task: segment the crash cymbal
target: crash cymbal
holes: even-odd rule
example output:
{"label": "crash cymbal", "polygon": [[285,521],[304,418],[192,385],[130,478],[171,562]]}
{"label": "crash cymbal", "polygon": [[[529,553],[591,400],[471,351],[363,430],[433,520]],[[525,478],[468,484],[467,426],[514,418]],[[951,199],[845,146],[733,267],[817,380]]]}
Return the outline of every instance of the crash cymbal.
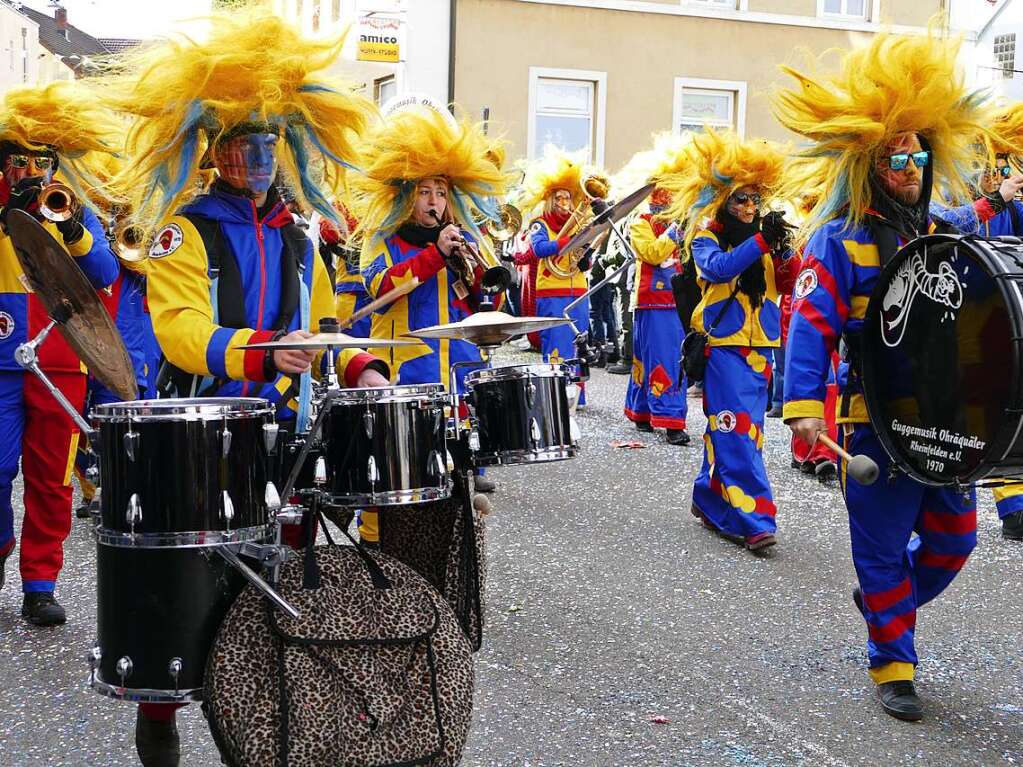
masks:
{"label": "crash cymbal", "polygon": [[458,322],[433,326],[409,332],[403,335],[411,337],[427,339],[457,339],[469,341],[481,345],[498,345],[521,335],[571,323],[569,319],[550,317],[516,317],[500,311],[478,312]]}
{"label": "crash cymbal", "polygon": [[572,238],[561,252],[565,253],[582,248],[589,244],[604,232],[609,230],[611,222],[616,222],[630,213],[644,200],[648,197],[655,187],[654,183],[648,183],[625,197],[620,201],[611,206]]}
{"label": "crash cymbal", "polygon": [[330,346],[337,349],[357,348],[362,349],[419,345],[419,341],[400,339],[370,338],[360,338],[341,333],[318,333],[308,338],[296,341],[278,341],[266,342],[237,346],[236,349],[262,349],[285,350],[314,349],[324,349]]}
{"label": "crash cymbal", "polygon": [[96,292],[75,261],[36,219],[22,210],[10,210],[7,215],[7,227],[16,254],[30,286],[52,319],[58,320],[56,327],[92,374],[122,400],[136,400],[139,396],[132,364],[122,339],[113,321],[101,302]]}

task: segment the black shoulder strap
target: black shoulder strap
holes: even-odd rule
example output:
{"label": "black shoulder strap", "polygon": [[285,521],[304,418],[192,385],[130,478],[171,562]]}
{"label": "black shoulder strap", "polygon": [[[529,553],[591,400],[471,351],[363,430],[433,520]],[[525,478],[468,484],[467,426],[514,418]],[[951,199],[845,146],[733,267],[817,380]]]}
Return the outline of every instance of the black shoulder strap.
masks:
{"label": "black shoulder strap", "polygon": [[275,329],[284,330],[289,327],[299,304],[300,290],[300,281],[305,268],[305,256],[312,244],[301,228],[292,222],[280,228],[284,247],[281,254],[282,282],[279,313],[274,325]]}
{"label": "black shoulder strap", "polygon": [[211,274],[218,278],[217,295],[217,308],[218,324],[223,327],[234,328],[249,327],[245,310],[243,289],[240,271],[237,260],[217,220],[190,213],[184,215],[195,228],[203,241]]}
{"label": "black shoulder strap", "polygon": [[709,336],[715,328],[734,301],[739,288],[738,278],[736,278],[736,283],[727,301],[718,313],[710,327],[706,329],[705,333]]}

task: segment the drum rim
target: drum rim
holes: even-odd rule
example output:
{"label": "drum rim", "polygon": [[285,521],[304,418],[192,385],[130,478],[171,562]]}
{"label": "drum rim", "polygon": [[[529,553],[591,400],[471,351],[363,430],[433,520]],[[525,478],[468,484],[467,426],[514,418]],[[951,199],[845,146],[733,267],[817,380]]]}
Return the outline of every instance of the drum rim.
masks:
{"label": "drum rim", "polygon": [[195,398],[134,400],[97,405],[90,413],[91,420],[103,422],[191,421],[246,419],[254,416],[273,415],[274,409],[269,401],[261,398],[197,397]]}
{"label": "drum rim", "polygon": [[520,380],[537,377],[542,378],[560,378],[569,376],[568,366],[562,363],[525,363],[527,364],[512,365],[489,368],[483,368],[471,371],[465,378],[467,386],[495,381],[514,380]]}
{"label": "drum rim", "polygon": [[343,389],[336,394],[331,401],[331,405],[342,404],[363,404],[369,402],[415,402],[424,399],[442,399],[447,397],[446,391],[443,384],[437,383],[411,384],[382,387],[353,388]]}
{"label": "drum rim", "polygon": [[[550,447],[540,450],[529,450],[477,451],[474,455],[474,462],[480,466],[509,466],[562,461],[574,458],[578,455],[580,449],[578,443],[565,446]],[[516,460],[507,460],[509,457]]]}
{"label": "drum rim", "polygon": [[198,702],[203,700],[203,688],[188,688],[176,691],[157,689],[124,687],[103,681],[99,676],[99,672],[96,668],[91,674],[89,683],[92,690],[105,697],[132,702],[151,702],[155,703],[168,702]]}
{"label": "drum rim", "polygon": [[93,532],[98,544],[116,548],[152,549],[173,548],[209,548],[238,543],[257,541],[270,541],[273,536],[273,524],[240,528],[230,531],[191,531],[148,533],[136,533],[124,532],[98,525],[94,528]]}
{"label": "drum rim", "polygon": [[412,505],[447,499],[451,497],[453,490],[453,482],[449,476],[444,487],[434,487],[384,491],[377,493],[336,493],[328,491],[327,496],[331,503],[339,505],[362,507],[369,506]]}
{"label": "drum rim", "polygon": [[[866,384],[869,355],[863,354],[863,396],[870,424],[886,453],[899,468],[918,481],[930,486],[948,486],[957,484],[971,484],[998,471],[996,464],[1006,457],[1023,427],[1023,416],[1017,416],[1015,426],[1009,426],[1011,420],[1006,418],[975,467],[966,473],[950,477],[939,477],[921,470],[905,459],[905,452],[897,447],[881,417],[878,404]],[[969,246],[970,252],[976,255],[998,287],[999,293],[1005,300],[1010,280],[996,279],[988,261],[993,258],[993,249],[989,241],[972,234],[962,235],[937,233],[918,237],[906,244],[880,271],[869,299],[863,326],[864,338],[868,332],[879,334],[878,305],[883,299],[880,288],[904,260],[897,256],[912,246],[914,252],[920,250],[920,241],[935,242],[943,241]],[[1018,341],[1013,343],[1015,362],[1011,389],[1019,392],[1023,358]],[[1014,337],[1023,337],[1023,311],[1010,311],[1007,315]],[[1020,407],[1019,394],[1004,403],[1003,412]],[[1023,310],[1023,292],[1016,286],[1020,309]],[[1014,302],[1004,300],[1007,306],[1017,306]]]}

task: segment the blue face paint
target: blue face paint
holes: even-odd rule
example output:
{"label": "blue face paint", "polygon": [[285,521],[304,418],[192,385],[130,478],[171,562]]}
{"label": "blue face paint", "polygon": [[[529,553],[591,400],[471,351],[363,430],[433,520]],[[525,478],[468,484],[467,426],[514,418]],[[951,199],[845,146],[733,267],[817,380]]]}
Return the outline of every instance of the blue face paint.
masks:
{"label": "blue face paint", "polygon": [[218,145],[215,155],[215,165],[220,174],[230,185],[258,196],[267,193],[274,180],[277,169],[277,157],[276,150],[278,139],[277,134],[267,133],[255,133],[236,136]]}

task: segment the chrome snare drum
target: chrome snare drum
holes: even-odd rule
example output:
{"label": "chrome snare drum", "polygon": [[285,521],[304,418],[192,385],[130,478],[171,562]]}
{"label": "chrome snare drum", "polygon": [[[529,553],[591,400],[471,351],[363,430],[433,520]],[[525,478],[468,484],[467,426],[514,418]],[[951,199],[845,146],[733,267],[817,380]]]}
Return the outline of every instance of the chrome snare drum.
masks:
{"label": "chrome snare drum", "polygon": [[251,398],[200,398],[132,401],[102,405],[93,410],[91,417],[98,424],[102,489],[100,526],[96,531],[101,544],[151,548],[213,545],[218,543],[265,539],[271,522],[266,500],[277,427],[272,421],[272,408],[266,400]]}
{"label": "chrome snare drum", "polygon": [[481,466],[516,465],[564,460],[575,457],[578,451],[577,427],[571,418],[567,394],[569,372],[567,366],[555,364],[532,364],[474,370],[465,377],[469,392],[468,401],[476,422],[479,445],[474,461]]}
{"label": "chrome snare drum", "polygon": [[448,468],[445,408],[448,398],[441,384],[427,384],[342,390],[331,403],[329,412],[324,416],[322,447],[327,477],[326,489],[332,504],[358,507],[421,503],[450,497],[452,485]]}

